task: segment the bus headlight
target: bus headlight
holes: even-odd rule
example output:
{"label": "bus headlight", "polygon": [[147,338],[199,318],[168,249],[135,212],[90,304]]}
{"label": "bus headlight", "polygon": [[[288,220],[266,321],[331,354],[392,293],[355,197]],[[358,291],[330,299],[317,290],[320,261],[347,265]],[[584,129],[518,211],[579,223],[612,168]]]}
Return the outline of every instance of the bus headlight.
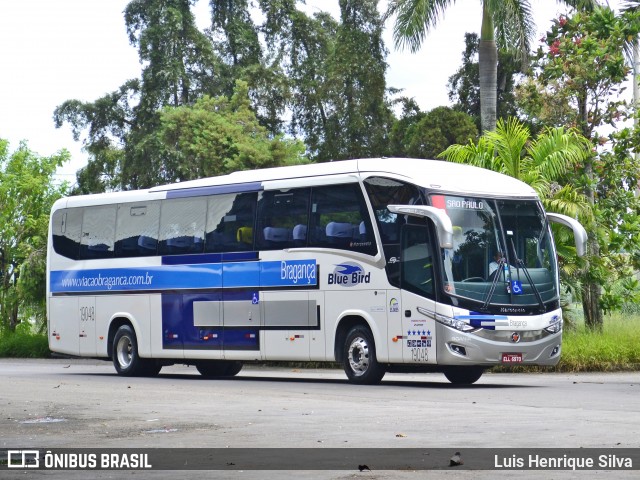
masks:
{"label": "bus headlight", "polygon": [[417,310],[424,315],[429,317],[435,319],[437,322],[463,332],[468,332],[476,330],[476,328],[460,320],[455,320],[452,318],[438,314],[434,312],[431,312],[421,307],[417,307]]}
{"label": "bus headlight", "polygon": [[562,329],[562,325],[559,321],[558,323],[553,324],[543,329],[547,332],[551,334],[554,334],[560,332]]}
{"label": "bus headlight", "polygon": [[544,328],[545,331],[551,334],[559,333],[562,329],[562,319],[560,316],[556,315],[551,319],[550,324],[549,326]]}

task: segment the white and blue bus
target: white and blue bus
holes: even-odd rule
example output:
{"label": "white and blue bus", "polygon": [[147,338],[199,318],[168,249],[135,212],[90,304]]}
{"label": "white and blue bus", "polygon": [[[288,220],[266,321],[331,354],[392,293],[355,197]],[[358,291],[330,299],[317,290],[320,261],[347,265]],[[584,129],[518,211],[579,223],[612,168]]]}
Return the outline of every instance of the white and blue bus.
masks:
{"label": "white and blue bus", "polygon": [[111,359],[119,375],[156,375],[165,364],[193,364],[204,377],[223,377],[238,374],[244,362],[279,361],[341,362],[351,382],[365,384],[379,383],[386,371],[442,371],[452,383],[474,383],[490,365],[556,365],[561,353],[562,322],[557,261],[549,221],[558,221],[574,230],[578,255],[584,253],[586,234],[578,222],[566,216],[546,213],[532,188],[514,178],[469,166],[430,160],[379,158],[247,171],[142,190],[70,197],[56,201],[51,214],[47,269],[48,332],[51,351],[70,355]]}

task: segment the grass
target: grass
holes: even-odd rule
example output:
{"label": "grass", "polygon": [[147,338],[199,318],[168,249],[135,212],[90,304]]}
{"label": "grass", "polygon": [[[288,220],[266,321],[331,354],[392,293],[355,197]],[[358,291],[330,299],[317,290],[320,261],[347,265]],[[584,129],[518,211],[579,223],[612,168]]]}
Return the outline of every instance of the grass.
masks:
{"label": "grass", "polygon": [[48,345],[48,340],[47,335],[20,331],[14,332],[2,331],[0,334],[0,357],[31,358],[47,358],[51,355]]}
{"label": "grass", "polygon": [[603,333],[589,331],[582,323],[578,323],[575,327],[564,332],[563,339],[563,346],[561,360],[555,370],[562,371],[607,371],[640,370],[640,316],[617,313],[605,316]]}
{"label": "grass", "polygon": [[554,367],[494,367],[491,371],[498,372],[527,371],[584,372],[640,371],[640,314],[628,314],[616,313],[605,316],[602,333],[588,330],[582,321],[577,321],[569,328],[565,325],[560,363]]}

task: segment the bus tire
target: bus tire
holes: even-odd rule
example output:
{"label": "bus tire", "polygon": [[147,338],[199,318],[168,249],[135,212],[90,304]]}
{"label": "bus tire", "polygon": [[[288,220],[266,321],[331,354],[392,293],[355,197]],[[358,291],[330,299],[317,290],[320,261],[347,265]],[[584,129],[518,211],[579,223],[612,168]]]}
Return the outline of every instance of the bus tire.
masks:
{"label": "bus tire", "polygon": [[136,376],[154,376],[158,374],[161,368],[155,361],[141,358],[138,353],[137,339],[133,328],[126,324],[119,327],[114,336],[112,358],[115,369],[119,375],[131,377]]}
{"label": "bus tire", "polygon": [[208,378],[231,377],[237,375],[241,370],[243,366],[242,362],[236,361],[213,360],[209,361],[200,361],[195,364],[197,370],[203,377]]}
{"label": "bus tire", "polygon": [[377,360],[374,340],[371,331],[366,327],[359,325],[352,328],[347,334],[344,346],[343,359],[343,364],[345,372],[350,382],[356,384],[370,385],[379,383],[385,374],[385,369]]}
{"label": "bus tire", "polygon": [[470,385],[476,382],[482,375],[485,369],[484,367],[470,366],[451,366],[442,370],[445,376],[452,384],[461,385]]}

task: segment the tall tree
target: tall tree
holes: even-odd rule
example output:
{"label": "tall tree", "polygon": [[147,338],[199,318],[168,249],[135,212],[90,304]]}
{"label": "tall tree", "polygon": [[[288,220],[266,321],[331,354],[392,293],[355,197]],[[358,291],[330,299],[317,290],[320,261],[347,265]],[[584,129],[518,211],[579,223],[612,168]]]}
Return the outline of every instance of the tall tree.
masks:
{"label": "tall tree", "polygon": [[[483,131],[493,130],[496,125],[497,77],[498,49],[513,50],[523,57],[527,56],[530,49],[530,41],[535,31],[530,2],[526,0],[482,0],[482,18],[478,48],[479,54],[479,72],[481,123]],[[397,47],[407,47],[414,53],[420,48],[428,31],[436,26],[440,17],[453,0],[390,0],[385,17],[396,16],[393,35]],[[567,0],[563,2],[572,7],[591,8],[596,4],[595,0]]]}
{"label": "tall tree", "polygon": [[395,156],[421,158],[434,158],[451,145],[464,143],[477,138],[478,132],[471,117],[465,113],[446,107],[438,107],[426,113],[420,111],[415,103],[405,99],[404,112],[400,119],[395,121],[390,135],[391,145],[390,155]]}
{"label": "tall tree", "polygon": [[377,0],[339,0],[341,22],[336,36],[333,56],[329,60],[327,67],[335,109],[328,121],[325,141],[319,155],[319,160],[336,160],[385,154],[392,114],[384,100],[385,93],[386,51],[382,38],[382,22],[377,9]]}
{"label": "tall tree", "polygon": [[271,137],[266,128],[260,124],[250,105],[248,85],[243,81],[237,81],[235,91],[231,98],[223,96],[213,98],[206,96],[197,100],[193,106],[165,107],[161,113],[161,126],[158,133],[168,154],[166,169],[171,181],[181,181],[230,173],[234,171],[305,163],[304,146],[300,141],[283,138],[282,136]]}
{"label": "tall tree", "polygon": [[575,130],[566,130],[562,127],[550,128],[531,139],[529,128],[512,117],[506,120],[499,119],[495,130],[487,132],[476,142],[470,141],[466,144],[457,144],[449,147],[440,155],[445,159],[459,163],[464,163],[499,172],[521,180],[535,189],[547,210],[591,221],[592,211],[587,199],[571,185],[565,182],[566,175],[583,162],[590,154],[589,141]]}
{"label": "tall tree", "polygon": [[124,16],[130,43],[137,48],[142,66],[142,78],[127,81],[119,89],[92,102],[69,100],[57,107],[54,113],[56,127],[69,122],[77,140],[83,131],[88,129],[85,147],[90,156],[89,164],[78,178],[80,191],[117,186],[122,189],[147,187],[166,181],[163,164],[164,153],[155,133],[159,125],[159,109],[163,106],[188,104],[204,93],[216,93],[220,86],[216,79],[220,63],[208,38],[197,29],[191,7],[195,0],[139,0],[128,3]]}
{"label": "tall tree", "polygon": [[[619,96],[622,83],[631,71],[625,62],[624,45],[636,37],[640,28],[640,12],[633,9],[618,17],[610,8],[598,7],[591,13],[577,13],[569,17],[563,16],[555,20],[545,39],[545,45],[539,49],[532,79],[523,87],[524,108],[533,119],[557,125],[568,124],[579,129],[593,143],[593,153],[581,163],[574,181],[579,185],[596,212],[596,223],[589,228],[588,266],[582,277],[582,301],[586,325],[593,329],[601,329],[603,324],[602,286],[606,284],[609,270],[606,259],[618,253],[610,250],[608,229],[620,227],[615,222],[611,222],[600,214],[599,205],[606,190],[602,186],[615,184],[624,189],[625,177],[611,178],[624,171],[617,168],[603,168],[603,163],[610,162],[610,155],[600,147],[609,140],[599,132],[606,125],[614,126],[623,119],[626,106]],[[615,218],[624,221],[627,203],[622,203]],[[611,218],[610,208],[607,217]]]}
{"label": "tall tree", "polygon": [[[473,118],[479,131],[481,127],[480,91],[478,55],[478,35],[474,33],[465,33],[465,49],[462,56],[462,66],[448,79],[448,94],[450,101],[455,102],[453,108],[467,113]],[[516,116],[517,112],[514,90],[517,75],[522,73],[523,65],[512,51],[498,50],[497,77],[497,94],[496,117],[506,119],[511,116]]]}
{"label": "tall tree", "polygon": [[67,192],[67,184],[56,184],[54,177],[57,168],[70,159],[66,149],[48,157],[41,157],[30,150],[25,142],[21,143],[16,151],[10,153],[8,141],[0,139],[0,328],[8,328],[12,330],[24,319],[36,319],[42,325],[46,317],[45,301],[46,297],[46,255],[49,214],[54,201]]}

